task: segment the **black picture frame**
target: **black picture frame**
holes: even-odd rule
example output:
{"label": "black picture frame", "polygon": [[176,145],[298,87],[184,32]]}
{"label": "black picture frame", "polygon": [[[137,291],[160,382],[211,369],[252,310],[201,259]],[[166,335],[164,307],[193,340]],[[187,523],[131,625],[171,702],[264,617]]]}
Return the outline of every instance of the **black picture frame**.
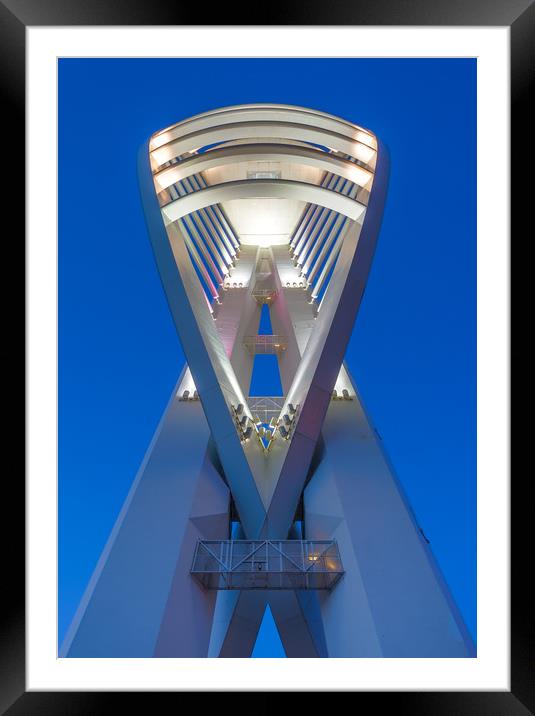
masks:
{"label": "black picture frame", "polygon": [[[528,193],[533,183],[522,179],[521,166],[532,165],[534,143],[528,139],[534,123],[529,101],[533,93],[535,70],[535,4],[530,0],[410,0],[406,2],[341,0],[296,2],[287,0],[242,15],[228,3],[209,8],[210,25],[321,25],[509,26],[511,35],[511,83],[512,231],[532,225],[524,215],[530,205]],[[24,169],[20,151],[25,144],[25,31],[27,26],[126,25],[205,25],[206,8],[193,9],[184,3],[155,0],[119,0],[104,2],[97,0],[0,0],[0,83],[3,131],[3,170],[9,174],[3,206],[16,219],[10,242],[14,260],[24,261],[23,220],[25,214]],[[17,454],[12,446],[4,448],[18,456],[9,472],[4,470],[2,535],[3,595],[5,604],[0,615],[0,712],[15,716],[33,714],[81,714],[110,713],[124,706],[124,698],[135,698],[137,706],[158,713],[164,695],[176,701],[180,694],[150,693],[150,703],[145,693],[63,692],[25,692],[25,492],[22,451]],[[348,696],[361,708],[370,698],[381,699],[373,704],[397,712],[415,714],[535,714],[535,623],[532,594],[528,586],[531,534],[529,475],[524,471],[515,481],[512,491],[511,538],[511,692],[355,692]],[[4,281],[4,306],[24,305],[23,282],[7,287]],[[3,375],[20,376],[21,380],[8,380],[16,387],[22,385],[22,362],[9,350],[13,369]],[[266,710],[276,694],[256,695],[255,710]],[[20,404],[20,386],[12,404]],[[247,22],[235,22],[242,16]],[[11,340],[10,345],[23,344]],[[18,335],[14,326],[11,335]]]}

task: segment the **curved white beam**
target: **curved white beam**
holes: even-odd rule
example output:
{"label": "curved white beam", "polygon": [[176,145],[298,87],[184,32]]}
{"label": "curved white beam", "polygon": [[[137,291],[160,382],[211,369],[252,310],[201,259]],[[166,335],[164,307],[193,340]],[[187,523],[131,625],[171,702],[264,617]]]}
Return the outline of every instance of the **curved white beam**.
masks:
{"label": "curved white beam", "polygon": [[177,164],[159,171],[154,176],[156,191],[160,191],[192,175],[217,167],[242,164],[258,161],[282,162],[312,166],[326,172],[338,175],[362,187],[367,186],[373,177],[373,173],[351,162],[315,149],[300,147],[293,145],[253,144],[218,148],[190,157]]}
{"label": "curved white beam", "polygon": [[191,133],[170,142],[152,151],[151,156],[158,167],[181,155],[211,144],[246,138],[253,140],[261,140],[267,137],[273,138],[299,140],[322,145],[334,150],[353,157],[373,168],[376,156],[376,150],[354,139],[349,138],[337,132],[317,129],[312,126],[287,122],[282,123],[266,121],[247,122],[235,123],[212,127]]}
{"label": "curved white beam", "polygon": [[200,114],[158,132],[153,135],[150,141],[150,149],[153,150],[189,133],[230,123],[254,121],[292,122],[338,132],[347,137],[361,142],[374,149],[378,148],[376,138],[371,132],[338,117],[312,109],[286,105],[255,104],[233,106]]}
{"label": "curved white beam", "polygon": [[344,215],[351,219],[356,220],[360,218],[366,209],[364,205],[339,193],[314,185],[296,181],[284,180],[270,180],[255,179],[251,180],[234,181],[212,186],[186,195],[161,208],[166,225],[171,223],[195,211],[215,204],[238,199],[261,198],[269,198],[292,199],[310,203],[330,209]]}

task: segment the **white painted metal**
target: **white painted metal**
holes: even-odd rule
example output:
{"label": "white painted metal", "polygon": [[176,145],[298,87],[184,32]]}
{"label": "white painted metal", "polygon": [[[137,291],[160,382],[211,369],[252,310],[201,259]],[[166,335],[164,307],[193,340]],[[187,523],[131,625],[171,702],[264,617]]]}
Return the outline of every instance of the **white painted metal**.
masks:
{"label": "white painted metal", "polygon": [[264,105],[243,105],[210,111],[176,124],[172,127],[157,133],[151,138],[150,145],[151,151],[187,134],[208,129],[214,129],[230,123],[258,121],[270,121],[276,123],[292,122],[323,129],[327,132],[334,131],[363,143],[367,146],[376,149],[377,143],[373,133],[338,117],[318,111],[284,105]]}
{"label": "white painted metal", "polygon": [[197,174],[216,167],[233,166],[265,161],[273,162],[286,162],[311,166],[340,176],[364,188],[372,181],[373,173],[349,161],[314,148],[267,144],[254,144],[252,145],[224,146],[191,157],[164,169],[155,174],[155,183],[157,188],[164,189],[192,175]]}
{"label": "white painted metal", "polygon": [[[309,217],[303,223],[299,239],[296,244],[294,252],[294,257],[298,259],[310,232],[316,224],[322,213],[324,207],[316,202],[312,204],[313,209]],[[340,178],[331,174],[328,179],[326,189],[334,191]]]}
{"label": "white painted metal", "polygon": [[153,150],[151,154],[156,163],[160,166],[171,160],[211,144],[239,139],[246,139],[260,141],[266,137],[281,139],[295,139],[315,144],[323,144],[330,149],[349,155],[362,162],[364,168],[374,170],[376,150],[360,142],[333,131],[321,130],[303,124],[293,123],[280,123],[268,121],[234,123],[198,131],[191,133]]}
{"label": "white painted metal", "polygon": [[362,216],[366,207],[358,202],[333,191],[316,186],[303,183],[285,180],[243,180],[209,187],[184,196],[161,208],[165,223],[169,224],[194,211],[220,203],[240,199],[270,198],[281,199],[288,198],[313,203],[337,212],[355,220]]}

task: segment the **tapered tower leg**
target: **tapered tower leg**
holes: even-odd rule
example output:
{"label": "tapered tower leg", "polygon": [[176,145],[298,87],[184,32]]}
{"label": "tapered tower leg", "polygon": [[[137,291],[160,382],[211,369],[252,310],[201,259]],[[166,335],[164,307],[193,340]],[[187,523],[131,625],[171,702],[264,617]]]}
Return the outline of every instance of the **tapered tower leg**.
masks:
{"label": "tapered tower leg", "polygon": [[269,604],[287,657],[300,658],[328,657],[318,597],[315,591],[278,591],[272,590],[269,597]]}
{"label": "tapered tower leg", "polygon": [[229,491],[212,463],[207,450],[209,432],[200,401],[183,401],[174,396],[162,420],[94,573],[60,652],[60,656],[93,657],[207,656],[216,593],[205,590],[191,578],[189,572],[197,539],[224,539],[228,537]]}
{"label": "tapered tower leg", "polygon": [[304,493],[306,539],[337,539],[345,574],[332,593],[319,593],[328,656],[333,657],[464,657],[475,655],[474,646],[436,562],[385,456],[379,438],[369,422],[357,394],[353,400],[332,400],[322,431],[325,447],[323,457]]}
{"label": "tapered tower leg", "polygon": [[254,648],[267,603],[267,591],[222,591],[218,593],[208,656],[212,657],[235,658],[247,658],[251,656]]}

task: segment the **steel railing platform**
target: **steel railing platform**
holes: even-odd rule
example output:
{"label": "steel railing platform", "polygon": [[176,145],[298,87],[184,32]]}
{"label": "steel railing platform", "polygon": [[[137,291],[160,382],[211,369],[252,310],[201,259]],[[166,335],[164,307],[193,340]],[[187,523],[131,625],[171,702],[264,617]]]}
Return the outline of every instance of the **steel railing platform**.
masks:
{"label": "steel railing platform", "polygon": [[344,573],[337,543],[333,540],[259,540],[255,541],[243,540],[212,540],[197,542],[191,573],[205,588],[218,590],[285,589],[299,590],[322,589],[332,589]]}

